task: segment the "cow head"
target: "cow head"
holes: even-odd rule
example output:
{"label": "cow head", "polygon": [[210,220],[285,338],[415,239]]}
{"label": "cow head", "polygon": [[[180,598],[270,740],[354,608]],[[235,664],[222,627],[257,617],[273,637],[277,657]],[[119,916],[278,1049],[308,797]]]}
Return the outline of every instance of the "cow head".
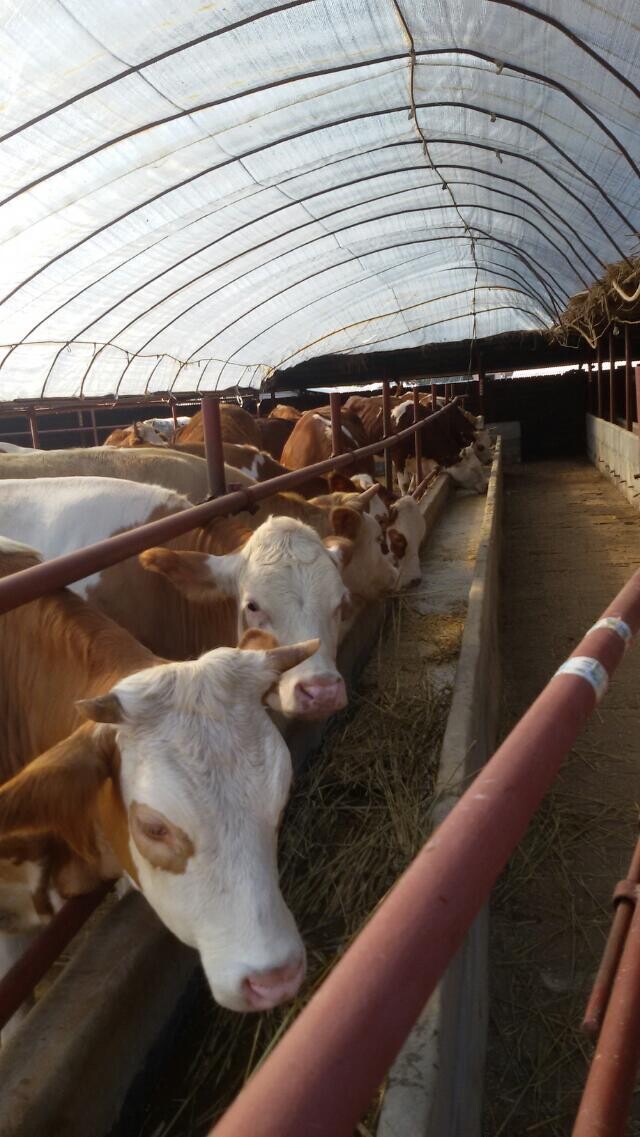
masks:
{"label": "cow head", "polygon": [[330,515],[333,534],[352,541],[353,549],[350,560],[343,573],[343,579],[353,596],[365,602],[377,599],[394,588],[397,582],[398,570],[387,544],[380,522],[367,511],[372,502],[377,496],[378,486],[373,486],[348,505],[333,508]]}
{"label": "cow head", "polygon": [[323,719],[345,706],[347,701],[345,685],[335,663],[342,620],[349,603],[348,591],[342,578],[352,550],[350,542],[328,539],[325,546],[313,529],[288,517],[271,517],[256,529],[242,549],[223,556],[178,552],[168,549],[152,549],[140,555],[144,568],[160,572],[191,599],[210,600],[219,592],[236,599],[238,618],[238,639],[247,629],[256,628],[275,636],[280,643],[292,643],[302,639],[317,638],[321,645],[313,657],[287,672],[269,696],[269,705],[287,715],[312,719]]}
{"label": "cow head", "polygon": [[419,583],[421,579],[421,570],[419,556],[419,551],[426,532],[426,525],[421,508],[412,496],[403,496],[390,507],[387,525],[387,540],[391,553],[395,556],[399,566],[399,572],[396,589],[400,589]]}
{"label": "cow head", "polygon": [[0,789],[0,835],[41,833],[67,842],[72,854],[94,864],[102,862],[102,875],[113,876],[126,869],[167,927],[184,942],[198,950],[215,999],[236,1011],[262,1010],[292,997],[302,981],[305,967],[304,947],[292,916],[280,892],[277,867],[277,831],[290,789],[292,770],[288,749],[263,704],[267,693],[288,669],[297,666],[317,649],[317,643],[272,648],[273,638],[256,642],[255,634],[250,646],[262,650],[216,649],[195,661],[161,664],[123,678],[109,692],[78,704],[90,722],[34,761]]}
{"label": "cow head", "polygon": [[480,494],[487,493],[488,483],[484,468],[482,464],[474,451],[472,444],[461,451],[458,462],[446,468],[445,471],[457,485],[464,489],[472,490]]}

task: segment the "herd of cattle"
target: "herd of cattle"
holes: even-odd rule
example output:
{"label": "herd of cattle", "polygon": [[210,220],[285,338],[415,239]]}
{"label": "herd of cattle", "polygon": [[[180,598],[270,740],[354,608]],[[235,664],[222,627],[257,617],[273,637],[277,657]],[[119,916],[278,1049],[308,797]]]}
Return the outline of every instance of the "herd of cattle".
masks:
{"label": "herd of cattle", "polygon": [[[305,975],[305,947],[279,889],[276,844],[292,776],[290,756],[273,715],[322,720],[346,705],[346,689],[336,663],[339,643],[367,603],[419,580],[419,549],[426,530],[421,504],[406,492],[417,478],[412,439],[392,447],[400,495],[376,485],[373,458],[354,462],[349,476],[312,477],[294,493],[275,493],[250,511],[217,520],[2,616],[0,659],[3,707],[0,781],[0,975],[67,897],[92,890],[101,880],[121,877],[142,891],[161,919],[180,939],[198,950],[214,996],[220,1004],[239,1011],[268,1009],[293,996]],[[174,427],[171,420],[153,420],[114,432],[103,447],[43,452],[1,446],[0,471],[0,577],[188,508],[208,496],[201,414]],[[328,408],[301,413],[279,406],[266,418],[253,417],[236,405],[221,406],[227,486],[251,484],[331,457],[331,429]],[[480,423],[455,405],[424,447],[425,469],[445,469],[458,485],[484,492],[492,442]],[[354,397],[341,409],[342,450],[352,451],[382,438],[382,400]],[[414,403],[397,398],[391,411],[395,431],[413,423]],[[425,417],[432,411],[427,398],[420,404]]]}

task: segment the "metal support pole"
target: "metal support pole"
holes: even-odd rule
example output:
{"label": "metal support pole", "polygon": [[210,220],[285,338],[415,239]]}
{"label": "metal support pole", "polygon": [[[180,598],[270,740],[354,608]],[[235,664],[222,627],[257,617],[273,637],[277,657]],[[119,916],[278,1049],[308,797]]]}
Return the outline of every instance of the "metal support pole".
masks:
{"label": "metal support pole", "polygon": [[597,344],[596,364],[597,372],[597,417],[603,418],[604,397],[603,384],[602,357],[602,350],[601,339],[598,337]]}
{"label": "metal support pole", "polygon": [[437,386],[435,383],[431,383],[431,394],[432,406],[434,413],[437,409]]}
{"label": "metal support pole", "polygon": [[332,457],[338,456],[342,451],[342,435],[341,412],[341,397],[339,392],[330,392],[330,399],[331,428],[332,438]]}
{"label": "metal support pole", "polygon": [[176,404],[175,400],[171,398],[170,405],[171,415],[173,423],[174,438],[173,440],[175,443],[175,438],[178,428],[178,420]]}
{"label": "metal support pole", "polygon": [[95,410],[91,408],[90,413],[91,425],[93,440],[93,445],[97,447],[99,444],[99,438],[96,420]]}
{"label": "metal support pole", "polygon": [[[389,385],[389,380],[384,380],[382,384],[383,426],[383,437],[388,437],[391,433],[391,411]],[[386,448],[384,452],[385,472],[385,482],[388,490],[393,490],[393,465],[391,452],[390,448]]]}
{"label": "metal support pole", "polygon": [[478,388],[479,410],[479,414],[484,417],[486,413],[486,376],[482,363],[479,363],[478,370]]}
{"label": "metal support pole", "polygon": [[[626,895],[621,895],[617,888],[614,897],[615,910],[612,924],[582,1023],[582,1030],[592,1038],[596,1038],[601,1028],[610,994],[623,950],[632,916],[633,906]],[[627,873],[626,882],[637,886],[640,882],[640,841],[638,841]]]}
{"label": "metal support pole", "polygon": [[630,325],[625,324],[624,329],[625,367],[625,423],[627,431],[633,431],[632,396],[632,363],[631,340],[631,330]]}
{"label": "metal support pole", "polygon": [[614,424],[616,420],[615,405],[615,346],[613,330],[610,329],[608,335],[609,365],[609,421]]}
{"label": "metal support pole", "polygon": [[31,433],[32,445],[34,449],[40,449],[40,441],[37,420],[36,410],[30,409],[27,416]]}
{"label": "metal support pole", "polygon": [[207,462],[210,496],[217,497],[224,495],[226,491],[224,464],[224,457],[221,428],[219,399],[215,394],[202,397],[202,411],[205,452]]}
{"label": "metal support pole", "polygon": [[[416,487],[422,482],[422,440],[420,431],[416,431],[414,436],[415,440],[415,452],[416,474],[415,483]],[[418,423],[421,409],[419,390],[415,386],[413,393],[414,423]]]}
{"label": "metal support pole", "polygon": [[573,1137],[624,1137],[640,1056],[640,1032],[638,1025],[640,1018],[640,908],[637,890],[628,933],[611,993],[594,1057],[592,1061],[573,1132]]}

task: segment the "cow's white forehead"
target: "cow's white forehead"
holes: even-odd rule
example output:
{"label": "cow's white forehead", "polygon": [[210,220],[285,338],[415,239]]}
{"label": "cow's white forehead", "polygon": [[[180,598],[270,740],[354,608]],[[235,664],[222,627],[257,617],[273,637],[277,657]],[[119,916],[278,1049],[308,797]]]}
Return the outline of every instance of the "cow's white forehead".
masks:
{"label": "cow's white forehead", "polygon": [[231,648],[218,648],[203,655],[197,660],[163,664],[132,674],[115,687],[127,718],[135,722],[148,717],[156,722],[174,712],[206,715],[215,717],[223,713],[231,698],[236,703],[244,697],[254,700],[256,687],[265,682],[257,663],[256,653],[238,651]]}
{"label": "cow's white forehead", "polygon": [[329,557],[317,533],[307,525],[297,520],[284,517],[271,517],[258,528],[244,547],[243,554],[246,564],[250,563],[259,566],[275,564],[281,562],[312,564],[319,559],[329,561]]}

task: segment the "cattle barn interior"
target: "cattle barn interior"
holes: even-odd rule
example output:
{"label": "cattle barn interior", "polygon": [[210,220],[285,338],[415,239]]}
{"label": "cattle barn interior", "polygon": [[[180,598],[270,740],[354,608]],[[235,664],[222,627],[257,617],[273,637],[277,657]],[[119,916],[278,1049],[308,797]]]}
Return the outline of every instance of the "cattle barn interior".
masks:
{"label": "cattle barn interior", "polygon": [[640,40],[634,0],[458,0],[289,0],[218,5],[141,0],[0,5],[0,168],[0,696],[0,1137],[567,1137],[640,1137],[640,840],[640,661],[628,648],[640,630]]}

